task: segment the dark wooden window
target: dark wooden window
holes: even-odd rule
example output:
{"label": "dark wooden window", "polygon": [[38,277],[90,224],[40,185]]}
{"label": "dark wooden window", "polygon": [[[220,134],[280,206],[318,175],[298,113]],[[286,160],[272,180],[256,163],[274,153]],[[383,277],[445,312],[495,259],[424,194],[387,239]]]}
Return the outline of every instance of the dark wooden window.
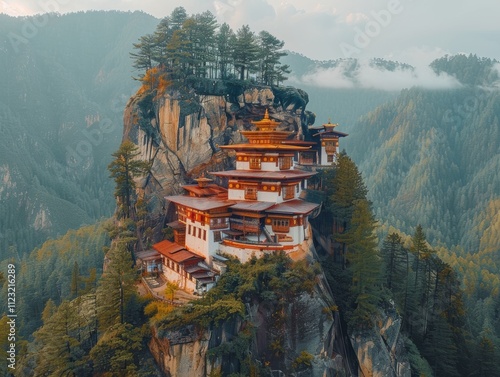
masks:
{"label": "dark wooden window", "polygon": [[254,169],[259,170],[261,169],[261,162],[260,158],[254,157],[250,157],[249,160],[249,165],[250,169]]}

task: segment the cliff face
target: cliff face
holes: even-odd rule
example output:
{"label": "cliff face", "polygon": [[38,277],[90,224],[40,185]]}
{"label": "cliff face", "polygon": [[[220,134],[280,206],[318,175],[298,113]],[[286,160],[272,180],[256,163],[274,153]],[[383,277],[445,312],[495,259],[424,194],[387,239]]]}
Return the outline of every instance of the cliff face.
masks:
{"label": "cliff face", "polygon": [[403,377],[411,377],[411,369],[404,345],[400,332],[401,328],[401,319],[396,313],[394,308],[381,312],[379,321],[378,321],[374,330],[369,332],[351,334],[351,342],[356,353],[359,362],[360,374],[367,377],[384,377],[388,376]]}

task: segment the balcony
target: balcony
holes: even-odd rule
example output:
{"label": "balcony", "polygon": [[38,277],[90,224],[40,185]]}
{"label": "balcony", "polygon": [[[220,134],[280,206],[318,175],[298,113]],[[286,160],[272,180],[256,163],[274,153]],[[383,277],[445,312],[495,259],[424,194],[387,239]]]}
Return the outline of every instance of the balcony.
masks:
{"label": "balcony", "polygon": [[229,227],[229,223],[226,221],[222,222],[211,222],[210,225],[210,229],[215,229],[213,230],[221,229],[225,229]]}
{"label": "balcony", "polygon": [[230,218],[230,228],[233,230],[241,231],[247,233],[257,233],[259,232],[260,222],[258,219],[244,219],[246,220],[236,218],[232,218],[231,220]]}

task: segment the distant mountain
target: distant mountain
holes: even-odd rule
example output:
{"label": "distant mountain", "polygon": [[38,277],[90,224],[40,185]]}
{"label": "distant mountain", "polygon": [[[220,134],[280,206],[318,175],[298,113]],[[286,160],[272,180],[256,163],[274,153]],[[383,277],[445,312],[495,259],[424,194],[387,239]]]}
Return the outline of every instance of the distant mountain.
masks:
{"label": "distant mountain", "polygon": [[[361,79],[357,75],[360,69],[360,63],[355,59],[341,59],[325,61],[312,60],[300,54],[288,51],[288,55],[280,60],[291,67],[291,73],[285,85],[293,85],[301,88],[309,94],[309,102],[308,109],[316,114],[316,124],[326,123],[331,118],[332,122],[339,123],[341,131],[349,132],[360,117],[373,110],[378,106],[396,98],[400,90],[385,90],[364,87],[355,83]],[[378,59],[374,59],[368,64],[382,71],[390,71],[396,69],[413,69],[409,65]],[[330,83],[318,82],[314,78],[318,72],[323,72],[335,69],[339,76],[339,80],[334,80]],[[345,79],[347,85],[341,85]],[[345,144],[348,145],[348,139]]]}
{"label": "distant mountain", "polygon": [[38,18],[15,18],[0,14],[0,80],[2,87],[0,94],[0,226],[0,260],[15,251],[25,253],[45,239],[111,214],[114,210],[113,187],[106,168],[121,140],[123,110],[128,99],[138,86],[134,80],[129,53],[139,37],[154,30],[158,20],[144,13],[99,12],[75,13],[76,14],[42,16]]}
{"label": "distant mountain", "polygon": [[448,246],[459,245],[467,251],[474,252],[488,250],[500,254],[500,218],[498,214],[500,198],[500,93],[498,86],[497,61],[470,56],[444,57],[430,64],[437,72],[445,72],[453,76],[463,84],[461,88],[450,90],[429,90],[418,88],[403,90],[398,98],[363,117],[351,132],[349,152],[358,164],[364,175],[379,220],[385,225],[391,225],[410,233],[419,222],[427,231],[428,239],[435,244],[441,242]]}

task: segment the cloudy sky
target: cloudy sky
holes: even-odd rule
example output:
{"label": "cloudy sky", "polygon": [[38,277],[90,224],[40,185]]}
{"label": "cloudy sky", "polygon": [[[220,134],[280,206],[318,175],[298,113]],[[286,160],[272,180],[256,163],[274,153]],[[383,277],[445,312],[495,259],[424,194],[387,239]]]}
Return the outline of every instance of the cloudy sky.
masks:
{"label": "cloudy sky", "polygon": [[[457,86],[457,82],[453,78],[435,75],[427,66],[431,61],[446,54],[469,53],[500,60],[500,23],[497,18],[500,13],[500,2],[493,0],[458,1],[450,0],[323,0],[316,1],[294,0],[87,0],[0,0],[0,12],[16,16],[32,15],[49,11],[63,13],[85,10],[118,10],[129,11],[140,10],[160,18],[169,15],[176,6],[183,6],[190,15],[208,10],[218,17],[219,23],[226,22],[235,30],[247,23],[254,32],[266,30],[285,42],[285,48],[317,60],[326,60],[350,57],[357,58],[361,61],[360,78],[363,86],[392,90],[418,85],[436,89]],[[319,68],[304,77],[290,77],[291,81],[329,87],[351,87],[360,85],[344,78],[341,67],[330,69]],[[414,72],[400,71],[390,73],[373,70],[367,62],[373,56],[408,63],[417,68]]]}
{"label": "cloudy sky", "polygon": [[458,1],[446,0],[326,0],[313,1],[291,0],[109,0],[0,0],[0,12],[12,15],[25,15],[43,12],[48,9],[63,13],[82,10],[96,9],[141,10],[160,18],[166,16],[177,6],[183,5],[190,14],[209,10],[217,16],[220,22],[228,22],[235,30],[243,24],[249,24],[254,31],[267,30],[284,41],[287,49],[298,52],[315,59],[324,60],[342,57],[381,57],[408,62],[418,59],[428,60],[446,53],[475,53],[481,56],[500,58],[500,23],[497,18],[500,13],[500,2],[493,0]]}

